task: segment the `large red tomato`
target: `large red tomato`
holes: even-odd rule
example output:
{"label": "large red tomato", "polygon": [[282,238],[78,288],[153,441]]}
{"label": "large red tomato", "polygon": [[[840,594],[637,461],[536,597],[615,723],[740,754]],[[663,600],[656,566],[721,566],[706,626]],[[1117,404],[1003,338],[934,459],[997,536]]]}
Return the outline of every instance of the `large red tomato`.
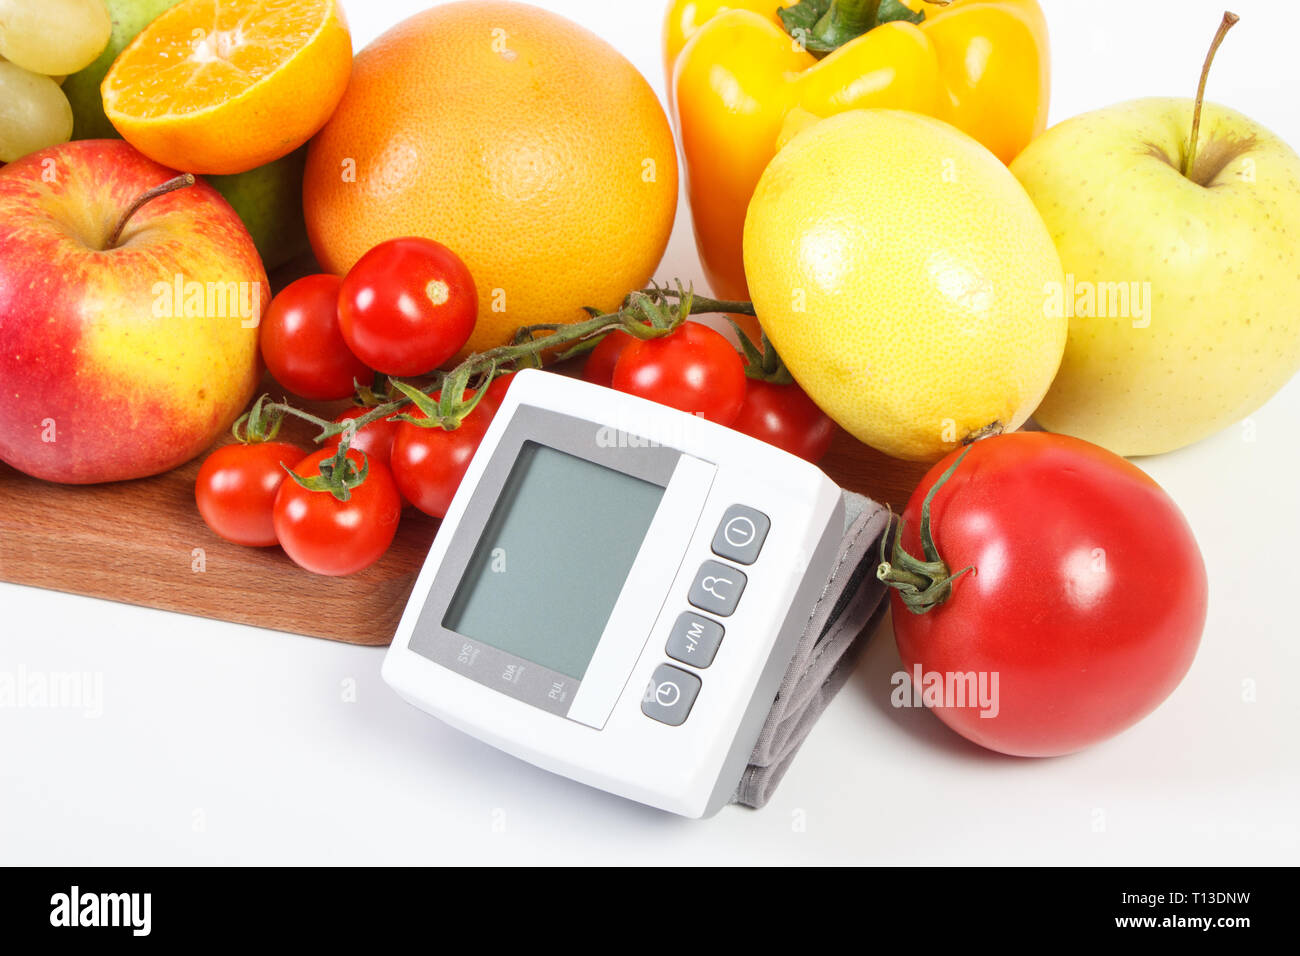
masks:
{"label": "large red tomato", "polygon": [[[946,599],[941,585],[932,596],[942,600],[921,614],[908,609],[903,588],[892,593],[892,616],[899,651],[909,676],[919,672],[936,692],[935,674],[955,691],[966,674],[985,680],[991,707],[970,699],[968,678],[966,707],[946,693],[932,709],[947,725],[977,744],[1012,755],[1047,756],[1074,752],[1125,730],[1155,709],[1183,679],[1197,650],[1206,617],[1207,582],[1204,564],[1190,527],[1165,491],[1135,465],[1095,445],[1063,435],[1015,432],[975,442],[934,494],[928,515],[934,550],[954,576]],[[924,498],[962,452],[954,452],[934,466],[913,494],[904,513],[903,548],[923,560],[921,533]],[[908,564],[895,553],[889,564],[896,568]]]}

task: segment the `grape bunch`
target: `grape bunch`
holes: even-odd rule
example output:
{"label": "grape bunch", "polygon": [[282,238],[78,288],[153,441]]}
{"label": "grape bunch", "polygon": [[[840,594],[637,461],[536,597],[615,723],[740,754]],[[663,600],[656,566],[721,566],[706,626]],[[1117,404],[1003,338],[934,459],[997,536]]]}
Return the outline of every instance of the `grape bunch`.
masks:
{"label": "grape bunch", "polygon": [[107,46],[113,25],[104,0],[0,0],[0,163],[10,162],[33,151],[70,139],[73,126],[73,109],[59,85],[65,76],[89,66]]}

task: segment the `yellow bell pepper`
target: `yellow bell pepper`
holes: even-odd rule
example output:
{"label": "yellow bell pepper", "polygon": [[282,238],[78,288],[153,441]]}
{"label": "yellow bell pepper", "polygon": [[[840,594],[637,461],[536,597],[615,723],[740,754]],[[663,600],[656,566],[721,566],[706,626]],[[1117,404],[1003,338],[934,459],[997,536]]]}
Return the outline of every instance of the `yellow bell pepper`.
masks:
{"label": "yellow bell pepper", "polygon": [[[672,0],[667,14],[664,46],[671,90],[670,101],[681,139],[696,237],[704,271],[716,296],[735,300],[747,297],[741,246],[745,212],[759,177],[781,144],[806,124],[849,109],[881,107],[916,111],[948,121],[984,144],[1004,162],[1009,162],[1045,127],[1049,92],[1049,60],[1046,23],[1037,0],[906,0],[906,6],[896,0],[806,0],[801,4],[771,0]],[[782,16],[797,22],[801,12],[804,26],[782,27]],[[874,25],[880,15],[921,19],[893,19]]]}

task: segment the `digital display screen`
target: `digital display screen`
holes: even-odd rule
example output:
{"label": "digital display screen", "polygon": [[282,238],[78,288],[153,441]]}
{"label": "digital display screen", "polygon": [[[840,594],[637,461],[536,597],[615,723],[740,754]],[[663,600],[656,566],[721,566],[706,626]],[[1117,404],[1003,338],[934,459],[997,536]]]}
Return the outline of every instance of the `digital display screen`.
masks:
{"label": "digital display screen", "polygon": [[445,616],[443,627],[578,680],[583,678],[665,491],[661,486],[529,440],[523,444]]}

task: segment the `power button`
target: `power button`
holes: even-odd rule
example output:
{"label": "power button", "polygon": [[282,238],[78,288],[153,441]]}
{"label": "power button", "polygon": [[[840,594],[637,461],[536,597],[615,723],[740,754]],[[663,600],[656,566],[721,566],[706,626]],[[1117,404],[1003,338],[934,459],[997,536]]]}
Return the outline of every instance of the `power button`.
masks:
{"label": "power button", "polygon": [[744,565],[753,564],[758,556],[770,527],[770,520],[765,514],[745,505],[733,504],[727,508],[719,524],[712,543],[712,549],[715,554]]}

